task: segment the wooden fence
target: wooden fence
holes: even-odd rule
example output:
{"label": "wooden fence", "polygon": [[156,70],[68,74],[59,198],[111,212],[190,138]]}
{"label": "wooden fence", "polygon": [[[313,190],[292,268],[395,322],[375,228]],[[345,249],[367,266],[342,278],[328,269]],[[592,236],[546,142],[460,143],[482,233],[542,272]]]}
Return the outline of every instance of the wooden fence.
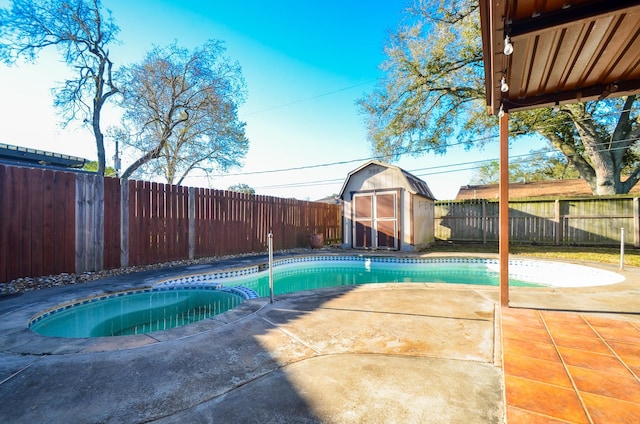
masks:
{"label": "wooden fence", "polygon": [[322,233],[326,243],[339,243],[341,239],[341,209],[339,205],[243,194],[219,190],[193,188],[130,180],[123,184],[119,179],[101,177],[93,174],[58,171],[47,169],[0,165],[0,283],[20,277],[91,271],[193,258],[266,251],[269,230],[274,233],[274,249],[279,250],[308,246],[308,235]]}
{"label": "wooden fence", "polygon": [[75,174],[56,172],[49,170],[34,170],[18,167],[8,167],[0,165],[0,281],[6,281],[21,276],[32,276],[73,272],[75,265]]}
{"label": "wooden fence", "polygon": [[[623,227],[625,244],[640,248],[640,220],[639,198],[631,196],[537,199],[509,200],[509,233],[510,242],[517,243],[558,245],[619,245]],[[439,201],[435,202],[435,236],[437,240],[476,242],[485,243],[498,240],[498,218],[499,204],[498,200]]]}

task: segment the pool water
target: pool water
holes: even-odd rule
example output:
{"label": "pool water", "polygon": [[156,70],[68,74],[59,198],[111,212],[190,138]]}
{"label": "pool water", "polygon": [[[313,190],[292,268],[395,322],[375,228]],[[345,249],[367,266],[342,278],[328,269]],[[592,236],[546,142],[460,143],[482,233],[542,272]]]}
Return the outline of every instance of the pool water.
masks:
{"label": "pool water", "polygon": [[[408,266],[401,267],[375,263],[367,265],[362,263],[330,263],[326,264],[297,264],[282,266],[274,269],[274,295],[338,286],[383,283],[403,283],[420,282],[484,285],[499,286],[499,273],[482,266],[462,266],[452,267],[451,264],[429,265],[412,264]],[[252,289],[261,297],[270,296],[268,271],[257,276],[241,278],[227,285],[240,285]],[[510,286],[541,286],[538,284],[514,279],[510,279]]]}
{"label": "pool water", "polygon": [[[32,318],[29,325],[32,330],[43,335],[62,337],[101,337],[149,333],[178,327],[209,318],[234,308],[246,299],[270,296],[269,274],[263,265],[232,271],[187,275],[157,283],[155,288],[134,292],[112,294],[98,298],[84,299],[43,312]],[[329,287],[378,283],[451,283],[499,286],[499,264],[497,260],[477,258],[442,258],[429,260],[386,257],[332,256],[313,256],[280,260],[274,264],[274,295]],[[583,287],[593,285],[613,284],[624,279],[620,274],[574,264],[523,260],[510,262],[509,286]]]}
{"label": "pool water", "polygon": [[91,299],[67,309],[60,310],[33,321],[30,327],[35,332],[43,335],[72,338],[117,336],[141,334],[175,328],[208,318],[233,308],[240,304],[244,299],[239,295],[213,289],[189,289],[183,288],[178,290],[160,289],[125,293],[104,298]]}

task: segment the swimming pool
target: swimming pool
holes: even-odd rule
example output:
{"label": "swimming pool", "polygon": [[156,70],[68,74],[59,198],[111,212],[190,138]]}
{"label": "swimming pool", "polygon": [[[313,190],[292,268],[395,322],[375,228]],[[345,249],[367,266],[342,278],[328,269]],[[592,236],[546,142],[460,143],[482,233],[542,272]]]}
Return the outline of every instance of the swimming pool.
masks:
{"label": "swimming pool", "polygon": [[[499,260],[491,258],[460,257],[409,258],[386,256],[357,256],[315,255],[288,258],[274,261],[274,292],[278,294],[341,285],[376,283],[427,282],[459,284],[492,285],[496,287],[499,283]],[[524,259],[509,261],[509,281],[511,286],[533,286],[567,288],[600,286],[614,284],[624,281],[624,277],[618,273],[582,265],[571,263]],[[255,266],[233,271],[187,275],[158,282],[157,286],[187,286],[195,284],[213,284],[223,282],[227,286],[245,286],[255,291],[261,296],[268,296],[268,268],[264,266]],[[289,279],[291,275],[299,275],[305,278]]]}
{"label": "swimming pool", "polygon": [[[29,327],[39,334],[62,337],[100,337],[146,333],[174,328],[212,317],[235,307],[246,299],[270,296],[268,267],[263,264],[235,270],[186,275],[157,282],[153,288],[79,300],[55,307],[37,315],[30,320]],[[329,287],[360,284],[421,282],[436,283],[490,285],[497,286],[499,282],[499,263],[498,259],[459,257],[420,258],[402,258],[386,256],[355,256],[316,255],[282,259],[274,262],[274,294],[281,294]],[[578,287],[613,284],[623,281],[624,277],[617,273],[575,264],[528,260],[510,260],[510,286],[531,286]]]}

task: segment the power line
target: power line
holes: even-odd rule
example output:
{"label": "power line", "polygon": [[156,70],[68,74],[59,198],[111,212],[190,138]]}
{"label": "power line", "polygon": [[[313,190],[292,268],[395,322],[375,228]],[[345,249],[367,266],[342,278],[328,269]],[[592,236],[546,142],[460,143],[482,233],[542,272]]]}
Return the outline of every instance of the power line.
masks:
{"label": "power line", "polygon": [[[420,149],[402,152],[390,155],[384,155],[318,164],[295,167],[224,174],[215,175],[214,177],[246,176],[305,170],[316,168],[327,167],[371,160],[384,160],[390,157],[398,158],[410,154],[414,155],[434,150],[430,145]],[[342,179],[334,179],[330,180],[321,180],[256,187],[260,189],[289,188],[331,184],[342,181]],[[292,105],[354,88],[371,83],[370,81],[311,97],[251,113],[254,114]],[[456,167],[491,162],[499,158],[436,166],[408,171],[414,173],[422,171]],[[466,144],[471,144],[482,141],[497,139],[498,135],[489,135],[476,139],[457,142],[449,144],[443,147],[445,150],[455,146]],[[629,110],[622,110],[614,112],[598,114],[582,119],[582,122],[610,116],[616,116]],[[430,175],[466,171],[474,168],[457,169],[424,173],[419,175]],[[546,151],[530,153],[511,157],[510,159],[518,157],[527,157],[536,154],[553,152],[558,150],[552,149]],[[608,143],[613,144],[639,140],[636,138],[627,140],[618,140]],[[611,151],[629,148],[626,146],[621,147],[609,147],[605,150]],[[537,127],[536,131],[557,126],[557,124]],[[510,133],[516,136],[524,135],[530,132],[521,131]],[[571,126],[574,122],[567,122]]]}
{"label": "power line", "polygon": [[[304,170],[341,165],[358,162],[362,162],[370,160],[385,160],[391,157],[401,157],[407,155],[413,155],[427,152],[434,149],[429,146],[422,149],[413,150],[391,155],[386,155],[374,156],[349,160],[295,167],[245,172],[222,174],[214,175],[214,177],[242,176],[266,174]],[[498,135],[490,135],[476,139],[457,142],[449,144],[443,147],[445,150],[452,147],[484,141],[498,138]],[[631,141],[637,141],[638,137],[633,139],[617,140],[608,144],[616,144]],[[626,147],[619,147],[617,148],[609,148],[605,150],[611,151]],[[547,153],[557,151],[555,149],[544,152]],[[527,134],[523,132],[515,135],[522,135]],[[445,166],[449,165],[441,165],[440,167]]]}
{"label": "power line", "polygon": [[[214,175],[214,177],[220,177],[256,175],[295,171],[317,168],[341,165],[357,162],[361,162],[371,160],[385,160],[391,157],[400,157],[411,154],[412,155],[423,153],[433,150],[433,147],[429,146],[423,148],[410,151],[401,152],[396,154],[382,155],[343,161],[339,161],[327,163],[269,170],[264,170]],[[362,83],[309,98],[296,101],[264,110],[262,111],[267,111],[310,100],[350,89],[359,86],[371,83],[371,81]],[[455,143],[448,144],[442,147],[445,150],[456,146],[475,143],[488,140],[497,139],[499,135],[488,135],[476,139],[460,141]],[[587,118],[580,121],[584,122],[598,118],[618,115],[631,110],[622,110],[618,112],[605,113]],[[557,124],[544,126],[535,128],[538,130],[555,127]],[[510,134],[517,136],[528,134],[529,132],[520,131]],[[614,142],[617,143],[622,142],[622,139]],[[262,112],[258,111],[252,114]],[[571,121],[566,124],[570,125]]]}
{"label": "power line", "polygon": [[256,175],[265,174],[294,171],[311,169],[316,168],[333,166],[346,164],[356,162],[361,162],[366,160],[377,159],[382,159],[382,157],[373,158],[372,157],[364,159],[357,159],[342,161],[327,163],[320,164],[286,168],[277,169],[269,170],[264,170],[247,172],[235,173],[221,174],[215,176],[239,176]]}
{"label": "power line", "polygon": [[[499,158],[490,158],[481,160],[462,162],[451,164],[441,165],[424,168],[414,169],[407,171],[419,177],[425,176],[476,170],[477,166],[484,163],[488,163],[499,160]],[[344,181],[344,179],[332,179],[326,180],[307,181],[266,186],[254,187],[257,189],[275,189],[294,188],[325,185],[334,184]],[[509,157],[510,161],[513,159],[520,159],[537,155],[558,152],[557,149],[548,149],[519,155],[513,155]],[[613,151],[627,148],[625,147],[615,147],[617,148],[605,149],[601,151]],[[636,141],[639,139],[634,137],[633,139],[619,140],[616,142]],[[419,172],[422,171],[431,171],[446,168],[442,170],[431,172]],[[457,168],[461,166],[466,166],[463,168]],[[446,169],[447,168],[456,168],[454,169]],[[467,166],[468,165],[476,165],[474,166]]]}
{"label": "power line", "polygon": [[370,84],[377,81],[376,80],[372,80],[346,87],[336,90],[328,92],[323,93],[318,95],[306,98],[297,100],[287,103],[270,107],[264,109],[251,112],[244,114],[244,116],[249,116],[270,111],[287,107],[301,103],[313,100],[331,95],[350,90],[351,89]]}
{"label": "power line", "polygon": [[337,179],[325,180],[320,180],[303,182],[282,184],[266,186],[254,187],[257,189],[268,189],[291,188],[296,188],[312,186],[325,185],[340,183],[344,181],[344,178],[335,178]]}
{"label": "power line", "polygon": [[[214,177],[219,177],[240,176],[255,175],[305,170],[316,168],[342,165],[357,162],[362,162],[370,160],[386,160],[391,157],[398,157],[413,154],[425,153],[434,149],[431,147],[425,147],[425,148],[393,154],[374,156],[343,161],[339,161],[327,163],[295,167],[266,170],[252,171],[248,172],[230,173],[214,175]],[[497,136],[487,136],[476,139],[458,142],[449,144],[443,147],[445,149],[461,145],[497,138]]]}

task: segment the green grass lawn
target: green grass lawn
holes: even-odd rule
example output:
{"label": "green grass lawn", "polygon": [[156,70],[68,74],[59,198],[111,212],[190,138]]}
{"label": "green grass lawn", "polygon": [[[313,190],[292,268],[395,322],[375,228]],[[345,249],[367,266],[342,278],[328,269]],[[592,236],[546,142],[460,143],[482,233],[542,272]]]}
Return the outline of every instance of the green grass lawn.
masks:
{"label": "green grass lawn", "polygon": [[[562,259],[581,260],[615,264],[620,264],[620,249],[612,247],[567,246],[551,246],[511,245],[510,250],[511,255],[519,255],[549,259]],[[494,243],[490,244],[441,243],[437,243],[428,249],[428,251],[439,252],[461,252],[484,253],[498,253],[498,245]],[[624,253],[624,262],[625,266],[640,266],[640,250],[635,249],[627,246]]]}

